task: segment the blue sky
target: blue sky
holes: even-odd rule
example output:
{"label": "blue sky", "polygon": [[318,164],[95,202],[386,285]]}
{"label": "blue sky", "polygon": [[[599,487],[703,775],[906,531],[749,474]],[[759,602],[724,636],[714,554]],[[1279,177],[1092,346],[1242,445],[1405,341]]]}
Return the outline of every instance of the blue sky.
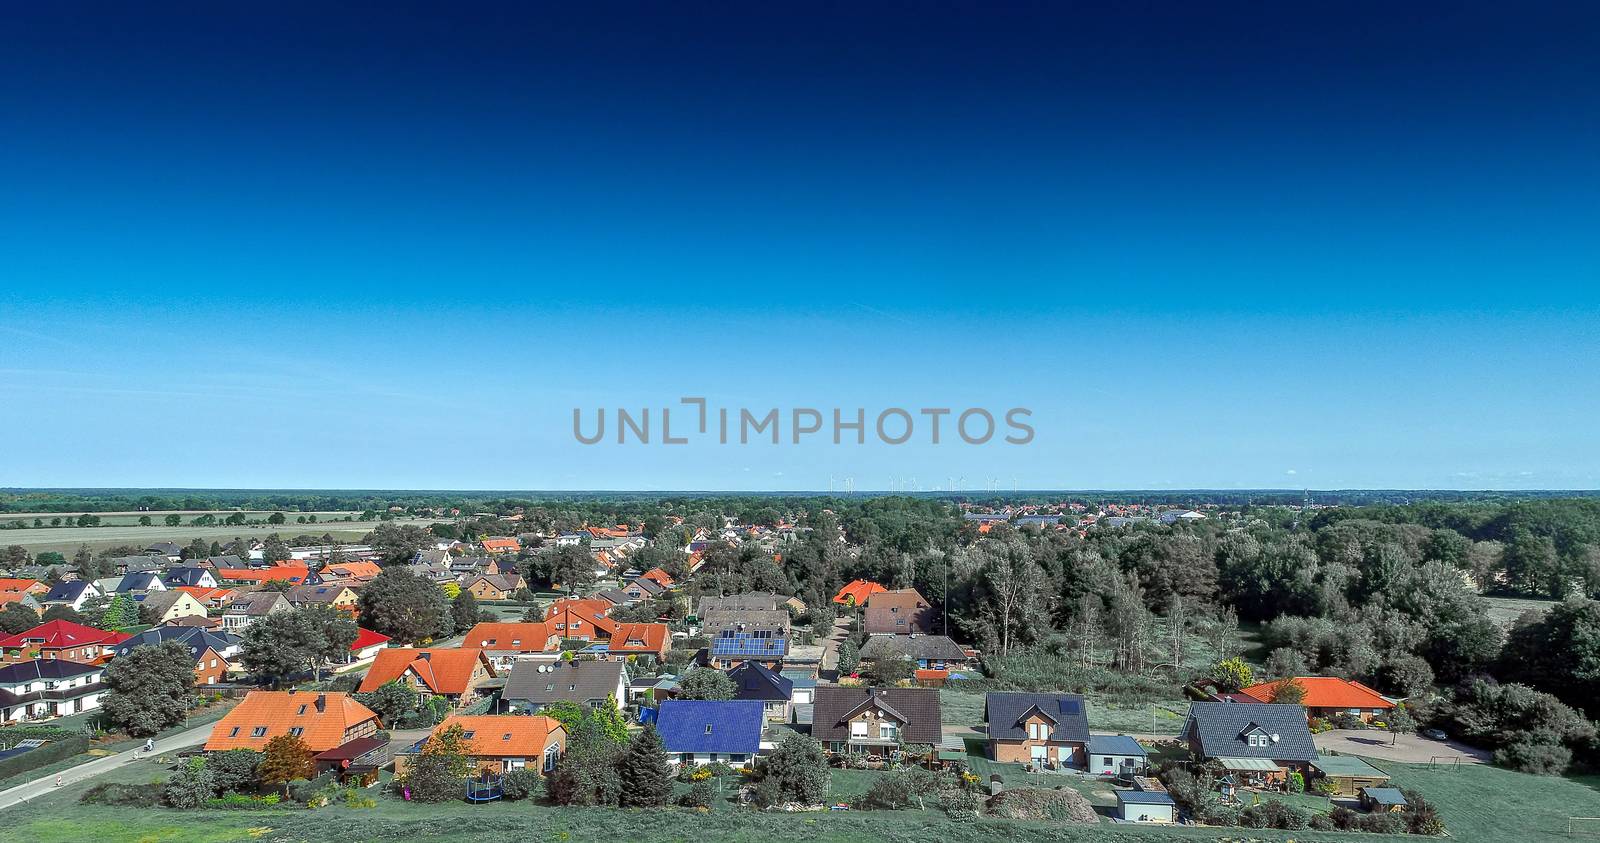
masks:
{"label": "blue sky", "polygon": [[[774,10],[697,5],[294,6],[136,8],[81,4],[13,11],[0,29],[0,442],[0,485],[614,489],[818,489],[849,475],[858,488],[1012,488],[1600,488],[1600,113],[1600,11],[1587,4],[1536,4],[1511,16],[1493,4],[1344,5],[1333,10],[1091,5],[845,4]],[[1037,434],[1031,445],[716,446],[577,445],[570,430],[572,408],[662,407],[687,394],[727,407],[1030,407]]]}

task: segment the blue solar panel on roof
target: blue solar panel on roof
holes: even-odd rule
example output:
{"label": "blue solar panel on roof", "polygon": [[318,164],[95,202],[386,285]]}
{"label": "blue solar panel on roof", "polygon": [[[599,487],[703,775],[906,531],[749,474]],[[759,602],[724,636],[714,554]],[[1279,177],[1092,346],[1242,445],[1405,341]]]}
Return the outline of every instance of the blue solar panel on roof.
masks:
{"label": "blue solar panel on roof", "polygon": [[1075,699],[1058,699],[1059,710],[1062,714],[1071,715],[1075,715],[1079,713],[1080,709],[1080,702]]}

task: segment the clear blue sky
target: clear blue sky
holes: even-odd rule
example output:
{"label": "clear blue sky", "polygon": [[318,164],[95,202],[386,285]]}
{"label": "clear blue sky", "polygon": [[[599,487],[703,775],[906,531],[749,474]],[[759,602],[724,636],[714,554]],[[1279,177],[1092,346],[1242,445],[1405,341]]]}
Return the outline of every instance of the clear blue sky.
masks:
{"label": "clear blue sky", "polygon": [[[691,4],[296,7],[71,3],[17,6],[0,21],[0,485],[589,489],[827,489],[830,475],[858,486],[1078,488],[1595,488],[1600,486],[1600,11],[1594,4],[1343,4],[1322,9],[1047,3],[995,11],[987,4],[806,5],[806,12]],[[660,407],[688,394],[735,407],[1029,406],[1037,434],[1031,446],[577,446],[569,430],[573,407]]]}

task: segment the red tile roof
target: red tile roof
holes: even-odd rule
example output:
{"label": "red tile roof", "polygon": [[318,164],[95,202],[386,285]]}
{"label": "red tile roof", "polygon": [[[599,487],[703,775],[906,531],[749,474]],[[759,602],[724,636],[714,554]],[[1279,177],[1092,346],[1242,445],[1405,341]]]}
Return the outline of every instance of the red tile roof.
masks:
{"label": "red tile roof", "polygon": [[26,648],[33,647],[53,649],[62,649],[90,645],[112,646],[127,640],[132,636],[120,632],[106,631],[58,619],[43,623],[29,630],[0,638],[0,648]]}
{"label": "red tile roof", "polygon": [[536,763],[550,745],[564,740],[565,731],[559,720],[549,716],[485,715],[449,717],[432,730],[435,736],[453,725],[460,725],[467,734],[468,755],[478,758],[493,757],[527,758],[530,764]]}
{"label": "red tile roof", "polygon": [[597,599],[570,599],[554,601],[547,609],[545,623],[551,627],[557,635],[568,638],[578,637],[571,634],[576,629],[580,634],[592,627],[600,637],[610,637],[619,625],[604,614],[612,607],[608,600]]}
{"label": "red tile roof", "polygon": [[484,622],[476,625],[464,635],[463,644],[491,651],[543,652],[554,648],[547,646],[554,638],[559,638],[548,624],[537,622]]}
{"label": "red tile roof", "polygon": [[[608,653],[637,654],[659,654],[665,649],[670,636],[670,631],[666,624],[652,623],[625,623],[619,625],[611,636],[608,648]],[[630,640],[641,643],[630,644]]]}
{"label": "red tile roof", "polygon": [[379,652],[360,685],[358,692],[369,692],[410,672],[427,688],[437,694],[450,695],[464,694],[471,690],[471,680],[475,667],[482,661],[491,676],[494,672],[480,648],[389,648]]}
{"label": "red tile roof", "polygon": [[887,591],[887,588],[875,582],[863,579],[857,579],[841,588],[831,602],[848,605],[863,606],[873,594]]}
{"label": "red tile roof", "polygon": [[359,651],[378,644],[385,644],[392,639],[377,632],[358,627],[358,636],[349,649],[353,652]]}
{"label": "red tile roof", "polygon": [[[1372,689],[1360,683],[1335,677],[1307,676],[1295,678],[1295,682],[1303,687],[1305,692],[1301,705],[1308,708],[1381,709],[1392,709],[1394,705]],[[1258,684],[1242,689],[1241,693],[1265,703],[1272,703],[1277,682]]]}
{"label": "red tile roof", "polygon": [[[295,727],[303,730],[299,736],[313,752],[321,752],[342,745],[347,730],[369,720],[377,721],[377,714],[343,692],[275,691],[256,690],[251,692],[215,725],[204,748],[207,752],[242,748],[261,751],[272,738],[288,734]],[[320,711],[316,704],[320,697],[323,704]]]}
{"label": "red tile roof", "polygon": [[656,567],[642,574],[640,578],[649,579],[666,588],[671,588],[674,584],[674,580],[661,567]]}
{"label": "red tile roof", "polygon": [[274,567],[259,569],[217,569],[215,575],[220,580],[240,582],[262,582],[284,580],[299,582],[309,574],[308,568],[302,565],[279,565]]}

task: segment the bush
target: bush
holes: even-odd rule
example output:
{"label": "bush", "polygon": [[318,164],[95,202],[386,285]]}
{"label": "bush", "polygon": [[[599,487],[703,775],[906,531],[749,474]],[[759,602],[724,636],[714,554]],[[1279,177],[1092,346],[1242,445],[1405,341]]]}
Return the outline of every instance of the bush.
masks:
{"label": "bush", "polygon": [[504,798],[510,801],[516,801],[537,796],[542,792],[542,779],[537,769],[524,767],[512,770],[504,775],[502,782],[502,791]]}
{"label": "bush", "polygon": [[1355,826],[1360,830],[1371,833],[1384,834],[1398,834],[1406,832],[1406,822],[1402,814],[1386,813],[1371,813],[1360,816]]}
{"label": "bush", "polygon": [[211,770],[216,791],[220,794],[253,790],[256,782],[256,769],[260,759],[259,753],[248,749],[235,749],[211,754],[206,761]]}
{"label": "bush", "polygon": [[939,808],[951,819],[958,822],[967,822],[976,821],[980,816],[983,809],[983,800],[978,794],[965,790],[952,790],[939,794]]}
{"label": "bush", "polygon": [[252,809],[275,806],[281,803],[281,798],[279,794],[273,793],[260,796],[255,796],[234,792],[221,797],[210,799],[205,804],[206,808],[227,809]]}
{"label": "bush", "polygon": [[709,778],[696,781],[679,801],[684,807],[701,808],[710,808],[715,797],[715,790]]}
{"label": "bush", "polygon": [[1573,753],[1566,747],[1555,743],[1543,742],[1526,737],[1526,733],[1518,733],[1522,738],[1497,750],[1493,753],[1493,760],[1496,765],[1523,772],[1540,775],[1560,775],[1569,767]]}
{"label": "bush", "polygon": [[1290,793],[1303,793],[1306,788],[1305,780],[1302,773],[1295,771],[1290,774],[1287,779],[1287,788]]}
{"label": "bush", "polygon": [[1309,819],[1309,828],[1316,830],[1334,830],[1336,827],[1332,817],[1325,814],[1312,814]]}
{"label": "bush", "polygon": [[926,798],[937,794],[948,786],[953,788],[954,782],[936,773],[920,768],[902,768],[885,773],[874,780],[867,793],[857,800],[857,807],[869,810],[898,810],[913,807],[926,807]]}
{"label": "bush", "polygon": [[161,804],[163,784],[159,783],[141,784],[108,783],[97,784],[84,793],[80,798],[80,803],[125,807],[154,807]]}
{"label": "bush", "polygon": [[335,778],[331,772],[322,774],[314,779],[296,779],[289,782],[287,788],[289,798],[296,802],[309,805],[322,790],[335,782]]}
{"label": "bush", "polygon": [[213,776],[204,758],[191,758],[176,771],[168,780],[162,790],[163,801],[170,807],[187,809],[198,808],[214,797],[216,792]]}

